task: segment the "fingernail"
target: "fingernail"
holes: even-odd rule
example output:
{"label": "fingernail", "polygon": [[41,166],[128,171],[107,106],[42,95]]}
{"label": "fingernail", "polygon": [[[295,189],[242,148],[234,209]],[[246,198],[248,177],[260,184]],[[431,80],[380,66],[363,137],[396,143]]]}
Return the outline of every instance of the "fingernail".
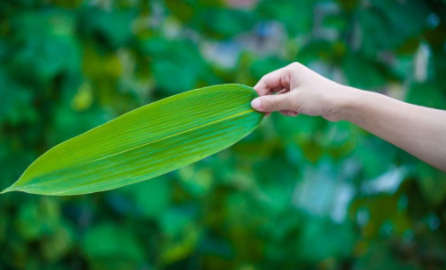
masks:
{"label": "fingernail", "polygon": [[261,102],[260,98],[258,98],[254,99],[251,103],[251,105],[254,109],[259,110],[261,109]]}

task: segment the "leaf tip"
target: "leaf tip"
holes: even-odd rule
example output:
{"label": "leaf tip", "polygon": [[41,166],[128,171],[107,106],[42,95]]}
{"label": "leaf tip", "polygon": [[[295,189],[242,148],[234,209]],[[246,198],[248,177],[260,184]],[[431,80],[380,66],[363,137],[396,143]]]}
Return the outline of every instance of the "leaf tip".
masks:
{"label": "leaf tip", "polygon": [[9,192],[14,191],[16,190],[12,187],[9,187],[0,192],[0,194],[8,193]]}

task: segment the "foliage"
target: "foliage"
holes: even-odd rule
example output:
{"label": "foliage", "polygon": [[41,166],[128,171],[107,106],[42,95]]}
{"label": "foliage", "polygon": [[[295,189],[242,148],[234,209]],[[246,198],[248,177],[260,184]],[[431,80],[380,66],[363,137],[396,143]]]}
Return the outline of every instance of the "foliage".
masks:
{"label": "foliage", "polygon": [[250,103],[257,95],[253,88],[247,86],[234,84],[226,84],[197,89],[169,97],[134,110],[52,148],[29,166],[17,182],[2,192],[19,191],[35,194],[50,195],[76,195],[114,189],[156,177],[193,163],[228,147],[247,136],[260,124],[264,114],[252,109]]}
{"label": "foliage", "polygon": [[[393,269],[444,269],[446,265],[446,175],[347,122],[329,123],[322,119],[303,116],[288,118],[274,113],[254,132],[232,147],[167,175],[113,191],[90,195],[59,198],[10,193],[0,195],[0,269]],[[300,61],[321,74],[342,83],[384,93],[413,103],[442,109],[446,108],[446,29],[446,0],[385,1],[381,0],[245,0],[241,1],[179,0],[127,1],[1,0],[0,8],[0,190],[12,184],[32,161],[55,145],[140,106],[186,90],[221,83],[254,84],[264,74],[294,61]]]}

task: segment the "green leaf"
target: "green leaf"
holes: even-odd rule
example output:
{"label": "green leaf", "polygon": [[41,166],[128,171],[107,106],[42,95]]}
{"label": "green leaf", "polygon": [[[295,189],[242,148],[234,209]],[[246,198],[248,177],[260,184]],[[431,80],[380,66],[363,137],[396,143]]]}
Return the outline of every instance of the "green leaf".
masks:
{"label": "green leaf", "polygon": [[232,84],[207,87],[179,94],[142,107],[54,147],[31,164],[17,182],[2,192],[21,191],[29,193],[51,195],[71,195],[84,194],[112,189],[149,179],[158,176],[199,160],[232,145],[254,130],[263,118],[263,114],[253,110],[250,105],[250,101],[257,96],[253,88],[241,85]]}

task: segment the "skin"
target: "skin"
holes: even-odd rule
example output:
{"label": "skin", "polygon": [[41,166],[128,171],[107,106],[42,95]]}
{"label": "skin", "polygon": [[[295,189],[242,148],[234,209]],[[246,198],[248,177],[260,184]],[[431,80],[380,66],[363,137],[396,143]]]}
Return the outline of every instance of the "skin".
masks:
{"label": "skin", "polygon": [[313,116],[321,116],[330,121],[338,121],[345,120],[353,123],[404,150],[427,163],[441,170],[446,172],[446,111],[413,105],[373,92],[365,91],[342,85],[327,79],[298,63],[293,64],[267,74],[256,84],[254,88],[260,97],[253,100],[251,104],[253,108],[268,115],[272,112],[277,111],[287,116],[295,116],[302,114]]}

